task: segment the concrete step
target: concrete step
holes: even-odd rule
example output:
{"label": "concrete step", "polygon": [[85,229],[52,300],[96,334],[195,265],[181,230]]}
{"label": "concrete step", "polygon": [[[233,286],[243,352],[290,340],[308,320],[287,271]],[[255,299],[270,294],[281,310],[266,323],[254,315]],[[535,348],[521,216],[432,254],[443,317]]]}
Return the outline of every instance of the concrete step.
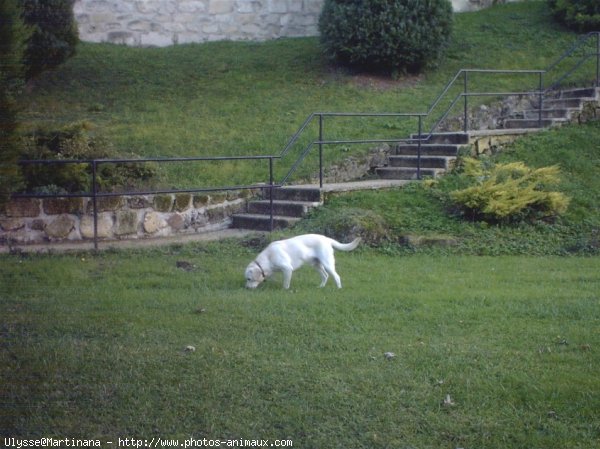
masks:
{"label": "concrete step", "polygon": [[593,87],[589,87],[587,88],[576,88],[558,91],[549,93],[548,97],[556,99],[560,98],[564,99],[569,98],[576,98],[587,99],[592,101],[598,98],[598,89]]}
{"label": "concrete step", "polygon": [[[578,109],[561,108],[551,109],[542,109],[542,119],[551,119],[555,118],[568,119],[574,111]],[[534,110],[526,110],[520,113],[516,114],[514,118],[528,119],[533,120],[537,120],[539,116],[539,110],[532,109]]]}
{"label": "concrete step", "polygon": [[[421,144],[421,156],[456,156],[458,153],[459,145],[445,144]],[[396,146],[394,150],[395,155],[416,155],[418,152],[418,144],[401,144]]]}
{"label": "concrete step", "polygon": [[[236,228],[251,229],[253,230],[270,231],[270,216],[259,214],[234,214],[232,217],[232,227]],[[275,216],[273,218],[273,229],[284,229],[294,224],[301,219],[297,217]]]}
{"label": "concrete step", "polygon": [[[445,132],[443,133],[434,133],[429,136],[425,135],[421,135],[423,139],[422,144],[444,144],[463,145],[469,143],[469,137],[467,133],[457,132]],[[416,134],[411,135],[411,139],[415,139],[419,136]]]}
{"label": "concrete step", "polygon": [[565,119],[542,119],[541,122],[537,119],[506,119],[503,124],[505,129],[512,129],[535,128],[543,128],[552,126],[557,125],[565,121]]}
{"label": "concrete step", "polygon": [[[273,211],[274,215],[296,217],[302,217],[307,214],[310,209],[319,205],[320,203],[316,202],[296,201],[273,200]],[[260,200],[256,201],[252,201],[248,203],[248,213],[253,214],[258,214],[269,215],[270,213],[271,204],[270,200]]]}
{"label": "concrete step", "polygon": [[[298,186],[286,186],[273,189],[273,200],[294,201],[300,201],[321,203],[322,201],[321,190],[318,188],[307,186],[308,187]],[[265,199],[270,199],[270,189],[264,189],[264,195]]]}
{"label": "concrete step", "polygon": [[548,99],[543,102],[543,109],[581,109],[584,101],[582,98],[560,98],[556,99]]}
{"label": "concrete step", "polygon": [[[415,168],[419,165],[419,160],[418,156],[388,156],[388,167],[411,168]],[[421,156],[420,161],[420,168],[434,168],[447,169],[449,160],[455,158],[440,156]]]}
{"label": "concrete step", "polygon": [[[380,178],[385,179],[412,180],[418,179],[417,172],[416,168],[383,167],[382,167],[376,168],[376,173]],[[430,168],[422,168],[420,171],[421,177],[436,177],[445,170]]]}

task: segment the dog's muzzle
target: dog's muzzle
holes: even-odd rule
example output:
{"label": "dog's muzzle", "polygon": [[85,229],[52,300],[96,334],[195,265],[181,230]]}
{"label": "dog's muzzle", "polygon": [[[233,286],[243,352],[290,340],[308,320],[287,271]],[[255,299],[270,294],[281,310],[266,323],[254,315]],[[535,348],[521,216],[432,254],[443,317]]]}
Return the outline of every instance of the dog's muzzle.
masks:
{"label": "dog's muzzle", "polygon": [[252,276],[252,279],[246,279],[246,288],[250,289],[254,289],[258,287],[259,284],[263,282],[266,278],[264,271],[259,263],[255,260],[252,263],[257,266],[260,271],[260,274],[256,280],[255,276]]}

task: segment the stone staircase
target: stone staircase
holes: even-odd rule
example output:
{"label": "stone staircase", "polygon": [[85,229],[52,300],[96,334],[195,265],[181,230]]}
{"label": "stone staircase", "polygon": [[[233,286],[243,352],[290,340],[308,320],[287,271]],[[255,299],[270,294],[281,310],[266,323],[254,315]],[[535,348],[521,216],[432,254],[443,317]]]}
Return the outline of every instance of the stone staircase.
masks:
{"label": "stone staircase", "polygon": [[[311,209],[320,205],[323,203],[322,191],[319,187],[309,186],[286,186],[273,189],[273,229],[280,229],[292,225],[302,219]],[[271,229],[271,217],[270,210],[271,206],[270,189],[264,189],[263,198],[249,201],[246,213],[240,213],[232,215],[232,227],[267,231]]]}
{"label": "stone staircase", "polygon": [[540,114],[539,107],[514,113],[503,121],[503,128],[508,129],[522,129],[557,126],[571,121],[582,112],[586,104],[598,102],[599,94],[599,88],[589,87],[591,88],[580,88],[558,91],[554,91],[546,95],[543,101],[540,122]]}
{"label": "stone staircase", "polygon": [[[435,133],[421,143],[420,154],[420,174],[418,169],[419,161],[419,147],[417,143],[397,145],[393,151],[394,155],[388,155],[387,166],[376,168],[376,174],[382,179],[393,179],[416,180],[419,174],[426,177],[436,177],[451,168],[453,161],[457,158],[459,150],[462,146],[469,144],[469,135],[465,133],[451,133]],[[418,138],[414,134],[411,139]]]}
{"label": "stone staircase", "polygon": [[[575,120],[579,121],[582,113],[587,104],[593,104],[597,106],[600,96],[600,88],[581,88],[550,92],[543,100],[541,115],[540,119],[539,107],[513,112],[507,116],[499,118],[500,130],[487,130],[486,134],[491,135],[495,133],[506,135],[508,129],[516,135],[522,134],[523,131],[557,126]],[[456,158],[461,147],[472,143],[471,133],[449,133],[433,133],[429,139],[421,143],[421,165],[420,176],[435,177],[439,176],[452,167],[453,162]],[[401,144],[396,147],[393,155],[388,156],[387,165],[376,170],[377,175],[386,179],[417,179],[418,145],[414,144]],[[412,139],[418,137],[413,134]]]}
{"label": "stone staircase", "polygon": [[[522,134],[575,121],[581,121],[586,105],[593,105],[592,115],[600,114],[600,88],[580,88],[549,93],[543,100],[543,107],[540,120],[539,107],[513,112],[506,116],[499,118],[500,129],[494,130],[463,132],[445,132],[432,134],[421,142],[420,151],[417,143],[396,145],[389,154],[386,162],[383,166],[376,168],[375,172],[379,179],[391,182],[409,182],[422,177],[438,177],[451,168],[462,146],[477,145],[483,134],[488,139],[501,136],[513,138]],[[323,189],[313,185],[305,186],[289,186],[273,189],[273,229],[285,228],[299,221],[313,208],[323,204]],[[271,230],[269,189],[264,189],[263,198],[248,202],[247,212],[232,215],[232,227],[259,230]],[[387,187],[400,184],[380,184],[376,182],[355,183],[355,189]],[[412,140],[419,136],[413,135]]]}

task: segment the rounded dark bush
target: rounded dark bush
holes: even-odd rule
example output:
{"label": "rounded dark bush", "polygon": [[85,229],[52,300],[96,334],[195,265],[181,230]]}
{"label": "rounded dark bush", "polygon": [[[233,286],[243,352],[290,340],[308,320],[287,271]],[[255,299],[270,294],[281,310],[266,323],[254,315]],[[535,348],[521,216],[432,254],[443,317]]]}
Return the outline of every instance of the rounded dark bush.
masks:
{"label": "rounded dark bush", "polygon": [[547,0],[555,17],[566,26],[579,32],[596,31],[600,31],[600,1],[596,0]]}
{"label": "rounded dark bush", "polygon": [[[117,158],[118,156],[106,140],[95,136],[92,132],[93,126],[86,122],[70,124],[58,129],[39,129],[25,137],[25,151],[20,158],[24,160],[84,160]],[[22,168],[26,192],[35,193],[70,193],[91,192],[92,173],[90,163],[72,163],[43,165],[37,164],[25,164]],[[151,163],[130,163],[110,164],[98,164],[96,180],[101,191],[131,190],[151,186],[158,181],[158,167]]]}
{"label": "rounded dark bush", "polygon": [[26,25],[30,27],[32,35],[29,41],[25,57],[27,68],[27,79],[32,79],[44,71],[60,65],[75,54],[76,46],[79,40],[77,26],[74,16],[73,8],[74,0],[22,0],[24,13],[23,17]]}
{"label": "rounded dark bush", "polygon": [[376,72],[406,72],[415,73],[436,62],[450,39],[452,27],[452,7],[449,0],[325,0],[319,23],[321,38],[326,54],[337,62],[349,66]]}

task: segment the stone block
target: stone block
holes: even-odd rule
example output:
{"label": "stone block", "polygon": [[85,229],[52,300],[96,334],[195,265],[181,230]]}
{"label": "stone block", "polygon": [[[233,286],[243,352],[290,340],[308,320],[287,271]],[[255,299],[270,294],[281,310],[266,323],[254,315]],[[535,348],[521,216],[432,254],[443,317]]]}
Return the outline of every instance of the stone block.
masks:
{"label": "stone block", "polygon": [[175,211],[182,212],[190,208],[192,200],[192,195],[189,193],[180,193],[175,195],[174,208]]}
{"label": "stone block", "polygon": [[98,27],[104,29],[105,24],[115,21],[115,16],[111,13],[94,13],[89,15],[89,23]]}
{"label": "stone block", "polygon": [[207,206],[209,203],[210,199],[209,195],[205,194],[197,194],[193,196],[193,204],[194,208],[199,208]]}
{"label": "stone block", "polygon": [[0,229],[7,232],[14,231],[21,229],[25,227],[25,221],[19,218],[3,218],[5,219],[0,219]]}
{"label": "stone block", "polygon": [[207,23],[209,24],[204,24],[202,27],[202,31],[207,34],[216,33],[219,31],[219,27],[218,24],[214,23]]}
{"label": "stone block", "polygon": [[5,206],[5,212],[8,217],[37,217],[40,213],[40,205],[41,201],[36,198],[17,198],[9,201]]}
{"label": "stone block", "polygon": [[261,10],[262,6],[261,1],[251,0],[242,0],[237,2],[237,12],[241,14],[255,13]]}
{"label": "stone block", "polygon": [[147,32],[151,30],[152,23],[148,21],[137,20],[133,20],[135,21],[132,21],[127,24],[127,28],[131,31],[143,32]]}
{"label": "stone block", "polygon": [[152,211],[146,213],[144,218],[143,225],[144,231],[149,234],[153,234],[167,226],[167,222],[164,220],[160,214]]}
{"label": "stone block", "polygon": [[173,18],[173,22],[176,23],[183,24],[187,24],[193,22],[198,18],[195,14],[187,13],[177,13],[179,14],[174,14]]}
{"label": "stone block", "polygon": [[286,0],[268,0],[267,6],[268,12],[273,13],[284,13],[288,12],[289,7],[288,5],[288,1]]}
{"label": "stone block", "polygon": [[30,225],[31,230],[38,231],[43,231],[46,225],[45,221],[42,219],[33,219]]}
{"label": "stone block", "polygon": [[91,11],[105,11],[111,8],[110,7],[109,1],[105,0],[92,0],[90,1],[86,1],[85,3],[86,8]]}
{"label": "stone block", "polygon": [[[112,213],[103,213],[98,215],[97,226],[97,234],[98,238],[108,238],[112,235],[113,221]],[[87,239],[92,239],[94,236],[94,220],[92,215],[86,215],[81,218],[80,225],[80,230],[82,238]]]}
{"label": "stone block", "polygon": [[138,209],[147,208],[152,206],[152,201],[146,196],[133,196],[127,198],[127,204],[129,208],[134,209]]}
{"label": "stone block", "polygon": [[227,198],[227,194],[225,193],[213,193],[210,197],[210,203],[213,204],[217,204],[225,202]]}
{"label": "stone block", "polygon": [[235,190],[231,190],[226,192],[226,198],[228,201],[232,201],[237,200],[240,196],[240,191]]}
{"label": "stone block", "polygon": [[119,236],[133,234],[137,234],[138,224],[138,213],[133,210],[120,210],[115,213],[116,219],[114,233]]}
{"label": "stone block", "polygon": [[184,228],[185,222],[184,217],[180,214],[176,213],[172,215],[167,219],[168,226],[169,225],[174,231],[178,231]]}
{"label": "stone block", "polygon": [[234,7],[234,0],[210,0],[208,10],[209,14],[227,14],[232,12]]}
{"label": "stone block", "polygon": [[177,6],[177,10],[183,13],[193,13],[204,12],[206,9],[205,3],[203,1],[193,0],[180,0]]}
{"label": "stone block", "polygon": [[76,215],[80,215],[84,213],[85,207],[85,202],[84,198],[45,198],[42,203],[44,212],[49,215],[71,214]]}
{"label": "stone block", "polygon": [[137,41],[134,35],[128,31],[110,31],[106,36],[106,41],[112,44],[131,45],[135,45]]}
{"label": "stone block", "polygon": [[170,212],[172,209],[174,201],[173,196],[168,194],[162,195],[156,195],[153,201],[154,209],[159,212]]}
{"label": "stone block", "polygon": [[186,217],[186,226],[191,227],[195,229],[206,226],[208,223],[208,217],[203,213],[197,210],[191,210],[189,214]]}
{"label": "stone block", "polygon": [[45,228],[46,235],[51,239],[63,239],[67,238],[75,226],[75,220],[72,216],[65,214],[59,216],[47,224]]}
{"label": "stone block", "polygon": [[325,0],[305,0],[304,3],[304,11],[308,13],[311,13],[315,15],[320,15],[321,12],[323,7],[324,1]]}
{"label": "stone block", "polygon": [[158,10],[159,14],[164,15],[170,15],[176,13],[178,9],[178,4],[179,4],[181,0],[162,0],[159,6]]}
{"label": "stone block", "polygon": [[159,47],[164,47],[172,45],[176,41],[172,33],[166,33],[151,32],[140,35],[140,45],[144,46]]}
{"label": "stone block", "polygon": [[145,0],[143,1],[136,1],[136,4],[138,12],[145,14],[157,13],[161,5],[159,0]]}
{"label": "stone block", "polygon": [[213,207],[209,209],[207,209],[206,213],[209,222],[213,223],[221,221],[227,218],[227,212],[226,208],[221,206],[216,206],[218,207]]}
{"label": "stone block", "polygon": [[[125,202],[125,198],[121,196],[111,196],[109,197],[100,197],[96,199],[97,208],[98,212],[115,211],[119,209],[123,206]],[[87,213],[91,214],[93,211],[93,199],[89,199],[87,207]]]}

